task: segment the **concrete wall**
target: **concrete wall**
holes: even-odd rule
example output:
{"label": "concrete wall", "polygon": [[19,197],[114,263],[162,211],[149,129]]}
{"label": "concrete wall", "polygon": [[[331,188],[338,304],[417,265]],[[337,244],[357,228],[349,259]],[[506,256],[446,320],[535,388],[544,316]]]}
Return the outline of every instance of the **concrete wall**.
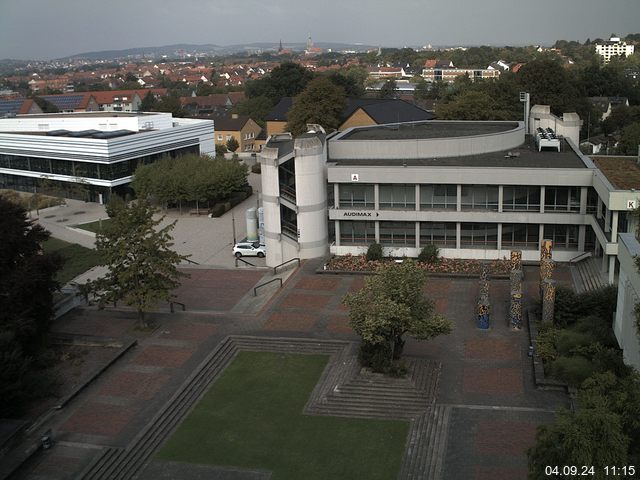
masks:
{"label": "concrete wall", "polygon": [[521,146],[525,140],[524,123],[520,122],[516,128],[498,133],[447,138],[441,138],[390,140],[375,140],[333,139],[330,146],[332,158],[349,159],[396,159],[403,158],[407,159],[452,157],[504,151]]}
{"label": "concrete wall", "polygon": [[636,303],[640,300],[640,275],[637,270],[634,257],[640,254],[640,245],[633,234],[626,233],[619,236],[618,258],[620,265],[620,270],[618,284],[618,295],[616,312],[613,327],[618,343],[623,352],[624,363],[640,370],[640,344],[635,323],[635,316],[633,311]]}
{"label": "concrete wall", "polygon": [[530,109],[529,122],[529,133],[535,135],[537,128],[540,127],[545,129],[550,128],[554,130],[556,134],[570,139],[575,145],[579,145],[580,137],[580,130],[583,122],[576,113],[564,113],[562,119],[551,113],[550,106],[544,105],[535,105]]}
{"label": "concrete wall", "polygon": [[281,264],[283,261],[284,255],[281,238],[281,224],[279,194],[278,153],[278,148],[265,147],[257,158],[261,165],[261,176],[262,198],[264,213],[264,229],[266,253],[266,265],[272,267]]}

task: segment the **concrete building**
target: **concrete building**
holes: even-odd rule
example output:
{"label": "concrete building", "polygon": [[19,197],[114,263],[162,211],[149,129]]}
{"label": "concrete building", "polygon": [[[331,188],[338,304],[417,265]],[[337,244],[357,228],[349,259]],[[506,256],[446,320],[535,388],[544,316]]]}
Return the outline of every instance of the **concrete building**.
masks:
{"label": "concrete building", "polygon": [[[435,243],[443,256],[455,258],[497,259],[507,257],[512,249],[522,249],[524,260],[535,261],[539,259],[540,242],[546,238],[554,240],[554,260],[568,261],[586,252],[602,258],[602,268],[614,282],[616,269],[617,234],[630,228],[628,212],[638,196],[636,192],[615,186],[592,160],[580,153],[577,144],[580,121],[575,114],[566,114],[561,118],[553,116],[545,106],[533,106],[529,122],[530,132],[525,132],[524,122],[486,122],[430,121],[351,128],[326,137],[317,129],[296,139],[287,134],[271,136],[258,158],[262,165],[268,265],[275,265],[294,257],[307,258],[330,253],[339,255],[363,253],[373,241],[383,244],[387,255],[416,257],[423,246]],[[553,126],[564,135],[547,134]]]}
{"label": "concrete building", "polygon": [[621,56],[627,57],[634,54],[634,44],[628,44],[620,39],[619,37],[611,37],[609,40],[595,46],[596,53],[601,56],[605,64],[609,63],[612,57]]}
{"label": "concrete building", "polygon": [[35,192],[43,188],[43,184],[64,192],[69,196],[76,196],[93,201],[106,202],[112,192],[123,195],[129,191],[129,184],[138,165],[150,163],[165,156],[177,157],[189,153],[215,155],[213,121],[206,120],[174,118],[168,113],[117,113],[95,112],[85,113],[26,115],[0,120],[0,187]]}

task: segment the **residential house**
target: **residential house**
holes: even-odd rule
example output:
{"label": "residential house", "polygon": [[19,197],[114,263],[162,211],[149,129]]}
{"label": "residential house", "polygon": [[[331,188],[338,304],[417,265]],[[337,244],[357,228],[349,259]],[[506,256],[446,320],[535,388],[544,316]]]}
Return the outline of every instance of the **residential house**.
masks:
{"label": "residential house", "polygon": [[80,112],[96,112],[100,110],[97,102],[92,92],[72,93],[52,95],[43,95],[38,97],[56,106],[61,113]]}
{"label": "residential house", "polygon": [[[422,73],[422,77],[429,82],[435,82],[439,81],[447,83],[453,83],[455,79],[461,76],[467,75],[472,81],[478,79],[493,79],[498,77],[503,69],[490,66],[484,69],[478,68],[456,68],[452,62],[446,63],[438,62],[436,65],[423,68]],[[428,65],[432,65],[431,61]]]}
{"label": "residential house", "polygon": [[181,97],[180,100],[182,106],[188,116],[202,116],[220,114],[228,111],[245,98],[244,92],[231,92],[223,94],[213,94],[206,96],[199,96]]}
{"label": "residential house", "polygon": [[600,120],[604,120],[610,116],[614,108],[621,106],[629,106],[628,98],[615,96],[613,97],[589,97],[589,101],[593,107],[595,107],[601,114]]}
{"label": "residential house", "polygon": [[256,151],[255,140],[262,130],[260,126],[248,116],[233,114],[229,116],[208,117],[214,119],[215,133],[215,145],[226,145],[231,138],[235,138],[239,145],[237,152],[251,152]]}
{"label": "residential house", "polygon": [[158,97],[164,96],[168,93],[166,88],[160,88],[156,89],[128,90],[109,91],[91,92],[99,106],[99,111],[120,112],[134,112],[139,111],[140,105],[148,93]]}
{"label": "residential house", "polygon": [[619,37],[611,37],[609,40],[595,46],[596,52],[602,59],[605,64],[609,63],[612,57],[627,57],[634,54],[634,44],[628,44],[620,39]]}
{"label": "residential house", "polygon": [[9,117],[17,115],[30,114],[36,114],[43,113],[41,108],[35,103],[33,99],[17,98],[5,99],[0,100],[0,117]]}

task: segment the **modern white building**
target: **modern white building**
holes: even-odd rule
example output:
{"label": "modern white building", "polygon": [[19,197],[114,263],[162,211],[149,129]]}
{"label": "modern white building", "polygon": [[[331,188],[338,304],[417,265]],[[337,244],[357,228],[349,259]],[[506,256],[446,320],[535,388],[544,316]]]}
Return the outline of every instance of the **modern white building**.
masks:
{"label": "modern white building", "polygon": [[628,44],[620,39],[619,37],[612,37],[608,40],[601,44],[596,44],[595,49],[596,49],[596,53],[602,57],[605,64],[609,63],[612,57],[623,56],[627,57],[634,54],[634,44]]}
{"label": "modern white building", "polygon": [[523,250],[523,260],[538,261],[540,242],[544,239],[553,239],[555,261],[568,261],[588,252],[602,259],[602,270],[609,273],[609,282],[615,281],[618,232],[628,231],[632,224],[629,214],[640,194],[611,180],[624,166],[617,168],[607,159],[593,160],[580,153],[577,147],[580,120],[574,113],[555,118],[544,105],[531,108],[528,133],[523,122],[433,121],[358,127],[326,136],[318,127],[297,139],[285,134],[271,136],[258,158],[261,164],[268,265],[274,266],[290,259],[319,257],[330,253],[338,255],[364,253],[372,242],[381,243],[390,256],[417,256],[423,246],[435,244],[444,257],[486,259],[508,258],[511,249]]}
{"label": "modern white building", "polygon": [[93,201],[106,202],[112,191],[122,195],[128,192],[128,186],[138,165],[150,163],[165,156],[177,157],[189,153],[215,155],[214,136],[214,126],[212,120],[173,118],[170,113],[120,113],[92,112],[85,113],[25,115],[0,120],[0,187],[35,192],[46,181],[73,195],[73,186],[80,184],[86,189],[83,195]]}

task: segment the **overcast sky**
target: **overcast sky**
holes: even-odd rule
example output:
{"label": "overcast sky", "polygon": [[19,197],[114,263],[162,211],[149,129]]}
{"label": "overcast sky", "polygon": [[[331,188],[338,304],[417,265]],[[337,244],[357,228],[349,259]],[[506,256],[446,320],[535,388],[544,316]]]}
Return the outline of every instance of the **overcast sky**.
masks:
{"label": "overcast sky", "polygon": [[361,43],[393,47],[408,45],[508,45],[551,44],[558,39],[583,41],[588,38],[604,38],[615,32],[622,36],[640,31],[640,0],[322,0],[234,0],[0,0],[0,58],[29,59],[53,59],[83,52],[185,43],[226,45],[259,42],[305,42],[309,33],[315,42]]}

